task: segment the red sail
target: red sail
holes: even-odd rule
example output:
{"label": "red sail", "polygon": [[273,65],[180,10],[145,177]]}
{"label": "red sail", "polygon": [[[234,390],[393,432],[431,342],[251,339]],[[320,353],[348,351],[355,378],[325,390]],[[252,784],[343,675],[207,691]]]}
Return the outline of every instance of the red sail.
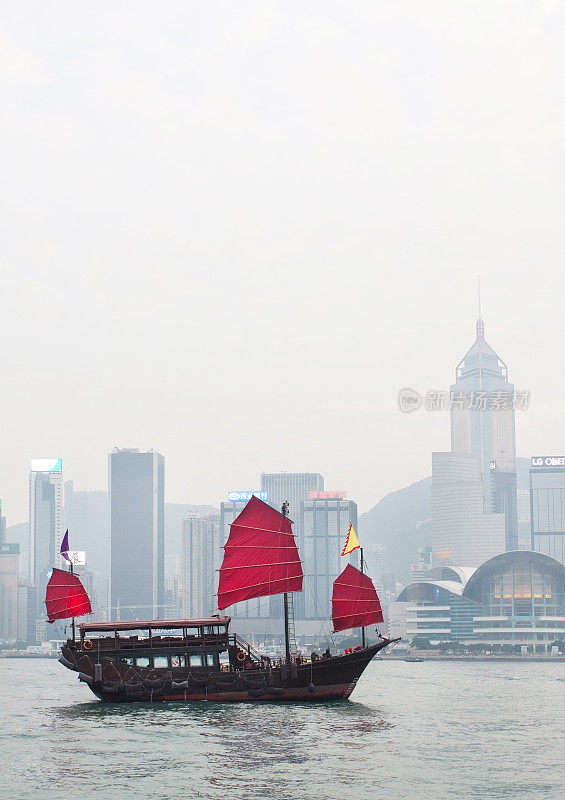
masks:
{"label": "red sail", "polygon": [[290,520],[259,499],[253,496],[231,525],[230,534],[224,549],[224,558],[220,570],[218,594],[218,608],[223,609],[240,601],[287,592],[301,591],[303,576],[302,568],[293,534]]}
{"label": "red sail", "polygon": [[76,575],[59,569],[54,568],[46,588],[46,596],[45,601],[49,623],[53,622],[57,619],[64,619],[92,613],[90,601],[82,583]]}
{"label": "red sail", "polygon": [[379,599],[371,579],[348,563],[344,570],[335,580],[333,585],[332,608],[332,617],[334,625],[334,632],[354,628],[361,627],[376,623],[383,622],[383,615]]}

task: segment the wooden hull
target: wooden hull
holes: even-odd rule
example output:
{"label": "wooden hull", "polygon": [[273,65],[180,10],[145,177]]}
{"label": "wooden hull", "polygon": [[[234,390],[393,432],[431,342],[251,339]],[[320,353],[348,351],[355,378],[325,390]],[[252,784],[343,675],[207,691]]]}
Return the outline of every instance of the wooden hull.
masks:
{"label": "wooden hull", "polygon": [[100,700],[112,703],[157,702],[313,702],[342,700],[349,698],[364,670],[375,654],[390,642],[384,641],[364,649],[307,663],[268,667],[248,670],[210,671],[198,675],[181,673],[162,675],[156,670],[143,670],[125,666],[113,660],[82,651],[68,644],[63,647],[61,662],[70,669],[79,673],[79,677]]}

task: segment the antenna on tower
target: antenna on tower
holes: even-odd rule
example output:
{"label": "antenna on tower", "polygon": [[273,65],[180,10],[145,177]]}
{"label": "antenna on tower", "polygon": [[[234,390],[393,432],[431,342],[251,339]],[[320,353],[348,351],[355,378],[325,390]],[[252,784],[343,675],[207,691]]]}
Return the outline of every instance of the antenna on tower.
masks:
{"label": "antenna on tower", "polygon": [[481,316],[481,297],[480,276],[480,272],[477,275],[478,301],[478,318],[476,326],[476,331],[477,339],[484,339],[484,323]]}

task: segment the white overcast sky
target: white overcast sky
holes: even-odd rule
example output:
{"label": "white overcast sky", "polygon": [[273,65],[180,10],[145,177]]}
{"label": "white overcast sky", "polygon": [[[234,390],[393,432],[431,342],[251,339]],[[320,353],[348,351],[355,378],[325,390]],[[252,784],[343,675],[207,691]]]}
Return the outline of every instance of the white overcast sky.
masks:
{"label": "white overcast sky", "polygon": [[1,138],[1,496],[9,525],[27,518],[28,473],[31,457],[63,457],[64,473],[80,489],[107,488],[107,454],[114,446],[154,448],[166,457],[166,499],[217,505],[230,489],[257,489],[261,470],[320,471],[328,488],[346,489],[365,511],[387,493],[431,473],[431,450],[449,449],[449,414],[399,413],[397,390],[449,388],[456,364],[474,339],[477,271],[481,273],[487,339],[507,362],[517,388],[532,390],[531,409],[516,419],[519,455],[565,453],[563,190],[565,4],[540,0],[312,2],[3,2],[0,34]]}

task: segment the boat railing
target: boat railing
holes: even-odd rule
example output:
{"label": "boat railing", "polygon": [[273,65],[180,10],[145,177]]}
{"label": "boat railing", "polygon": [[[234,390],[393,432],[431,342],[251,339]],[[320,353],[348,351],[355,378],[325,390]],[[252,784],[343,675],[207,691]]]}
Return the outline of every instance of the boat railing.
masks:
{"label": "boat railing", "polygon": [[163,649],[177,649],[181,647],[189,648],[211,646],[227,646],[229,640],[225,634],[206,634],[202,636],[152,636],[147,638],[111,636],[103,637],[95,637],[89,640],[95,649],[106,650]]}
{"label": "boat railing", "polygon": [[237,634],[230,634],[230,644],[235,647],[237,647],[241,650],[247,653],[250,658],[254,660],[259,662],[263,660],[261,654],[251,646],[248,642],[243,639]]}

